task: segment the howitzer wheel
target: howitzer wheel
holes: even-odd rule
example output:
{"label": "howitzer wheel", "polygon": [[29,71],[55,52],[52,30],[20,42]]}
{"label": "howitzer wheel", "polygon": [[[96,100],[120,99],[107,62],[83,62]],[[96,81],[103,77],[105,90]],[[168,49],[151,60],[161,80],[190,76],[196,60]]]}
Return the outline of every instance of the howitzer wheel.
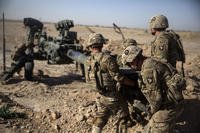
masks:
{"label": "howitzer wheel", "polygon": [[25,64],[24,71],[25,69],[24,77],[28,80],[32,80],[33,74],[34,63],[32,62],[26,62]]}

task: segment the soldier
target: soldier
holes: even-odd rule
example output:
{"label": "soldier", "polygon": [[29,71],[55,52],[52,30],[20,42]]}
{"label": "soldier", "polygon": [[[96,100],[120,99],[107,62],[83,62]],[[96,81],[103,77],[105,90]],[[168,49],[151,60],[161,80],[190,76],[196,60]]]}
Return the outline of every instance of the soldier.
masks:
{"label": "soldier", "polygon": [[27,30],[26,42],[19,45],[15,47],[11,55],[12,60],[11,66],[8,71],[5,72],[1,78],[1,81],[4,83],[12,77],[15,72],[19,72],[23,66],[25,69],[25,75],[24,75],[27,80],[32,80],[32,76],[34,64],[33,58],[34,59],[33,55],[34,39],[35,31],[34,31],[29,27],[27,27],[26,26]]}
{"label": "soldier", "polygon": [[[129,46],[134,45],[132,46],[137,46],[137,44],[136,40],[132,39],[125,39],[123,42],[123,50]],[[117,62],[120,67],[123,67],[123,65],[121,61],[121,55],[118,55],[117,58]]]}
{"label": "soldier", "polygon": [[142,49],[138,47],[134,46],[128,46],[124,51],[122,55],[122,60],[123,64],[125,64],[131,67],[132,69],[141,71],[141,76],[139,81],[142,93],[143,93],[147,100],[148,100],[150,109],[148,114],[150,119],[147,125],[145,126],[144,131],[146,133],[172,133],[177,118],[180,114],[182,111],[182,103],[183,99],[182,90],[185,86],[185,81],[183,77],[177,73],[176,69],[173,67],[168,63],[164,63],[159,60],[156,58],[147,58],[142,55]]}
{"label": "soldier", "polygon": [[[149,26],[151,34],[155,36],[155,38],[153,42],[152,40],[151,55],[153,57],[155,57],[161,60],[162,61],[170,63],[172,66],[176,68],[176,62],[178,61],[182,61],[182,73],[183,71],[183,64],[185,61],[185,56],[182,43],[181,43],[179,35],[175,33],[175,32],[171,30],[167,31],[166,29],[169,27],[168,20],[164,15],[156,15],[158,16],[154,16],[150,19]],[[184,73],[183,74],[184,76]]]}
{"label": "soldier", "polygon": [[130,84],[134,85],[131,81],[120,75],[118,66],[115,59],[110,55],[106,53],[102,52],[102,48],[104,43],[105,43],[104,38],[101,34],[93,33],[89,35],[88,49],[89,48],[91,52],[91,56],[88,58],[87,62],[89,71],[94,75],[90,75],[91,79],[94,78],[96,83],[96,88],[100,95],[101,96],[97,98],[97,107],[98,109],[95,117],[93,121],[92,133],[101,133],[101,132],[103,128],[106,124],[108,120],[111,115],[117,113],[117,112],[120,108],[123,112],[121,117],[122,121],[120,121],[120,130],[126,130],[126,121],[129,117],[129,113],[128,111],[127,104],[123,99],[118,92],[116,88],[116,84]]}

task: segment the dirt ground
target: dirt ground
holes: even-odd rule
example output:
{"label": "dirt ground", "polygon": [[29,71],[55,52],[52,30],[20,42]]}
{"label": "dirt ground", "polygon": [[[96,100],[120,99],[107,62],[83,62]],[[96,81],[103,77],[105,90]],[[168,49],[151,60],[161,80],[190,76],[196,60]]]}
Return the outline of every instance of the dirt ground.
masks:
{"label": "dirt ground", "polygon": [[[95,99],[99,96],[94,90],[94,84],[84,82],[79,71],[75,71],[75,64],[65,65],[48,65],[46,61],[35,61],[35,65],[34,70],[35,80],[32,82],[24,80],[23,75],[23,69],[20,75],[16,75],[5,85],[0,85],[0,107],[7,106],[13,112],[18,114],[16,118],[6,119],[0,117],[0,132],[11,133],[19,133],[24,132],[30,133],[35,132],[48,133],[52,132],[73,133],[84,133],[91,132],[91,127],[92,119],[95,113],[96,108]],[[184,92],[185,102],[185,107],[184,111],[176,125],[179,130],[183,133],[198,133],[200,128],[200,52],[200,32],[181,32],[179,31],[184,47],[186,54],[185,72],[187,81],[187,88]],[[26,33],[22,22],[12,21],[6,21],[6,49],[7,67],[9,67],[11,62],[10,56],[11,50],[13,47],[23,42]],[[105,49],[111,50],[113,54],[120,54],[122,51],[122,39],[120,35],[114,32],[113,28],[105,27],[90,27],[96,32],[102,33],[109,41],[107,45],[105,45]],[[121,28],[126,38],[133,38],[138,42],[140,47],[143,48],[145,56],[150,56],[150,43],[153,37],[143,29],[138,29]],[[80,39],[86,40],[90,32],[83,26],[76,26],[70,30],[78,31],[78,38]],[[111,133],[115,131],[115,127],[116,117],[114,116],[109,121],[105,128],[103,130],[104,133]],[[58,32],[54,29],[54,24],[49,23],[45,23],[45,29],[50,36],[57,36]],[[41,77],[37,76],[38,70],[42,70],[45,75]],[[134,133],[136,127],[128,129],[130,133]],[[0,65],[2,73],[2,56],[0,56]],[[2,40],[2,32],[0,34],[0,43]],[[2,54],[2,43],[1,43],[0,48]],[[0,29],[2,31],[2,26]]]}

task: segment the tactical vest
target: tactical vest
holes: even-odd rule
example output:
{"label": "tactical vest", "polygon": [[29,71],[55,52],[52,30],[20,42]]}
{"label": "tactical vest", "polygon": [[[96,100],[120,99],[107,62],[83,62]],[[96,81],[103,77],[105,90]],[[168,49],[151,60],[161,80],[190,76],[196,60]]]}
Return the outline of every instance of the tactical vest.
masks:
{"label": "tactical vest", "polygon": [[92,81],[93,78],[95,81],[97,90],[101,93],[104,93],[108,91],[113,91],[115,88],[115,82],[109,73],[106,67],[105,66],[106,61],[109,56],[108,54],[100,53],[97,55],[92,55],[90,58],[89,64],[90,64],[89,68],[88,72],[89,70],[89,77]]}

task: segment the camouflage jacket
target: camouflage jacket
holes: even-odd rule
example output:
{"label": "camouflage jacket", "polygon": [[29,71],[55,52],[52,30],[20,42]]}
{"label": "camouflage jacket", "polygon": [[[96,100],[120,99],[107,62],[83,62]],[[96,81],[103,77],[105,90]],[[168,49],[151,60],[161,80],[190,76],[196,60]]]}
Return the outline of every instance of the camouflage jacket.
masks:
{"label": "camouflage jacket", "polygon": [[[149,103],[151,108],[151,112],[152,114],[156,112],[161,109],[164,105],[171,104],[169,100],[168,101],[166,92],[167,88],[167,83],[169,79],[173,74],[171,70],[165,65],[159,61],[152,58],[147,58],[144,62],[142,66],[141,73],[141,78],[140,76],[142,91]],[[174,72],[177,70],[173,70]]]}
{"label": "camouflage jacket", "polygon": [[176,66],[176,63],[178,55],[176,54],[178,54],[176,49],[176,45],[173,43],[176,43],[176,40],[173,39],[172,35],[170,35],[170,33],[166,31],[162,32],[157,36],[155,38],[151,43],[152,47],[151,45],[151,56],[159,59],[164,62],[168,62],[169,63],[174,67]]}
{"label": "camouflage jacket", "polygon": [[88,68],[90,72],[89,71],[90,75],[89,78],[91,79],[95,79],[95,80],[97,84],[97,90],[100,84],[101,88],[102,87],[114,88],[116,83],[117,82],[121,82],[124,78],[119,72],[119,68],[116,61],[111,55],[101,52],[97,53],[92,53],[90,57],[89,55],[86,65],[90,67]]}

